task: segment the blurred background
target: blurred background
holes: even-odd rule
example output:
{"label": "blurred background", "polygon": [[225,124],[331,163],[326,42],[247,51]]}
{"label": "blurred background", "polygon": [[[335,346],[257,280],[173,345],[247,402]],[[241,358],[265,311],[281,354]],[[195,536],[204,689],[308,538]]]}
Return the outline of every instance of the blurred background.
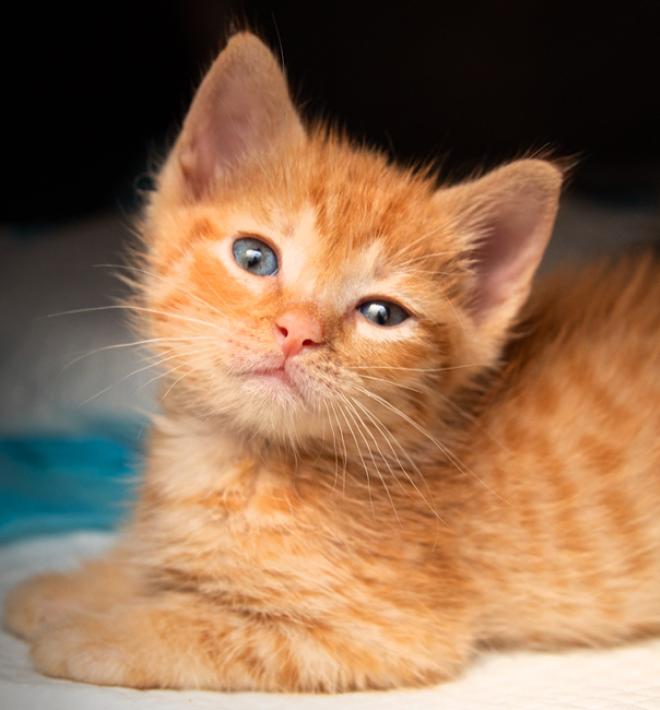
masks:
{"label": "blurred background", "polygon": [[[135,348],[115,346],[132,341],[119,311],[111,309],[51,318],[60,311],[109,306],[123,293],[110,265],[122,263],[141,194],[150,188],[150,174],[173,139],[197,83],[232,27],[251,27],[264,36],[284,62],[296,97],[309,115],[334,117],[356,136],[402,160],[439,159],[444,179],[455,179],[538,148],[579,159],[567,189],[546,269],[560,260],[588,258],[660,241],[660,115],[659,58],[660,2],[631,0],[611,10],[604,3],[551,1],[362,3],[354,2],[227,2],[220,0],[137,2],[66,4],[8,3],[4,10],[2,190],[0,200],[0,483],[9,481],[15,496],[4,496],[5,520],[46,486],[61,491],[61,504],[77,499],[82,515],[92,504],[79,493],[86,476],[131,471],[144,413],[154,407],[155,372]],[[42,510],[53,512],[52,491]],[[82,479],[70,483],[77,465]]]}

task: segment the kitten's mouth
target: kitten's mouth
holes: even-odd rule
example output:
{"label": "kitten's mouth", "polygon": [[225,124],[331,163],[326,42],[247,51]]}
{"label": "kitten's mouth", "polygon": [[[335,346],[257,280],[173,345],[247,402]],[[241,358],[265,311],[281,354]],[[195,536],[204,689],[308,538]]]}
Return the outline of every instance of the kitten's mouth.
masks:
{"label": "kitten's mouth", "polygon": [[251,370],[245,373],[248,377],[253,377],[267,381],[271,381],[276,386],[284,386],[299,396],[301,395],[300,391],[285,367],[285,363],[278,367],[261,368]]}

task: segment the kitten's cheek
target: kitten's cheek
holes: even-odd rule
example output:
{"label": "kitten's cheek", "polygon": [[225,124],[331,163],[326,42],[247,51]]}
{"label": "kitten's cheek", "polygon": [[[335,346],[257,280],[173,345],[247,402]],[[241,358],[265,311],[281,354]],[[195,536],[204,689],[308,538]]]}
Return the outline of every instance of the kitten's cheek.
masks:
{"label": "kitten's cheek", "polygon": [[354,344],[358,347],[362,344],[383,344],[405,342],[413,338],[417,331],[415,321],[411,318],[397,325],[391,326],[381,326],[370,322],[362,316],[358,316],[355,320],[354,336],[355,336]]}

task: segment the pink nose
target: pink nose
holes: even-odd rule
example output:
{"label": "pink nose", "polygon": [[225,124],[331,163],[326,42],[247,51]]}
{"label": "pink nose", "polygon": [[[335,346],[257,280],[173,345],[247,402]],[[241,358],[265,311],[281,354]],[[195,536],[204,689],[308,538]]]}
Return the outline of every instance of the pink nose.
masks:
{"label": "pink nose", "polygon": [[321,324],[317,318],[307,312],[299,310],[291,310],[283,313],[276,319],[275,324],[276,337],[286,358],[294,357],[306,347],[322,343],[322,329]]}

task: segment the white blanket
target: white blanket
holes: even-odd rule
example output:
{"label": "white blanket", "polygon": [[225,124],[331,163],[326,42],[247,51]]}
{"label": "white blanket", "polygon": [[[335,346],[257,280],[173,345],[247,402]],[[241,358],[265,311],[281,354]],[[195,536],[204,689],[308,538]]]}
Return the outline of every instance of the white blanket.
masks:
{"label": "white blanket", "polygon": [[[351,710],[437,709],[466,710],[660,710],[660,640],[632,645],[613,650],[581,651],[560,654],[516,653],[487,655],[470,667],[462,678],[441,686],[417,691],[375,692],[329,696],[163,691],[138,691],[120,688],[98,687],[42,677],[31,669],[26,645],[4,633],[0,633],[0,710],[155,710],[184,709],[191,710],[285,710],[332,710],[336,708]],[[0,597],[14,583],[36,572],[70,567],[83,557],[92,556],[108,545],[111,537],[95,533],[78,533],[60,537],[35,539],[0,548]]]}

